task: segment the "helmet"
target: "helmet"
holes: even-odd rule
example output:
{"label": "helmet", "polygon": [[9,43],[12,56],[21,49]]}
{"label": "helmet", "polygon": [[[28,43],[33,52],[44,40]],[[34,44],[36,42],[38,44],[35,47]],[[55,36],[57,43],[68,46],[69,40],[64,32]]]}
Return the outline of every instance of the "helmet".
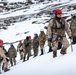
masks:
{"label": "helmet", "polygon": [[54,10],[54,14],[57,14],[55,15],[60,14],[62,13],[61,9],[57,8]]}
{"label": "helmet", "polygon": [[31,38],[31,36],[29,36],[27,37]]}
{"label": "helmet", "polygon": [[0,43],[3,43],[3,41],[4,40],[0,39]]}
{"label": "helmet", "polygon": [[19,40],[20,44],[22,41],[23,40]]}

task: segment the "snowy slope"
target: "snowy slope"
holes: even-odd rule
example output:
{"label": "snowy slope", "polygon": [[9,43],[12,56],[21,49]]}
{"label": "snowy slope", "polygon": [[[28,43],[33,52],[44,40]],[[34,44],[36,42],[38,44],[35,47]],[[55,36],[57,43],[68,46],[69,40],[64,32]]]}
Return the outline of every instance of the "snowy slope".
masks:
{"label": "snowy slope", "polygon": [[[75,61],[76,55],[76,45],[73,45],[73,48],[74,52],[71,51],[71,46],[69,46],[69,48],[67,50],[67,54],[63,56],[63,55],[60,54],[60,50],[58,50],[58,57],[54,58],[52,58],[52,53],[48,53],[47,55],[48,49],[47,44],[46,42],[45,49],[45,54],[43,56],[39,56],[35,58],[31,57],[30,57],[29,61],[27,61],[23,63],[23,62],[19,60],[19,53],[17,56],[17,65],[16,65],[12,67],[10,67],[10,71],[5,73],[3,71],[1,75],[18,75],[16,74],[21,75],[76,75],[76,70],[75,72],[76,66],[75,66],[76,64],[76,59]],[[7,30],[1,30],[0,33],[0,38],[4,40],[4,42],[10,42],[8,43],[14,42],[22,39],[23,40],[24,40],[26,36],[31,35],[32,39],[34,35],[34,33],[38,33],[39,34],[41,29],[43,29],[45,28],[43,27],[48,25],[48,23],[40,23],[44,21],[44,18],[49,20],[51,18],[44,15],[46,14],[44,14],[42,15],[37,18],[32,16],[28,19],[24,21],[15,23],[11,23],[11,27],[10,25]],[[0,18],[4,18],[22,15],[26,15],[40,13],[42,11],[46,9],[49,9],[50,6],[52,8],[49,10],[52,10],[56,7],[61,7],[61,8],[65,6],[73,4],[73,5],[76,4],[76,1],[74,0],[69,2],[69,0],[67,2],[66,0],[61,2],[60,3],[56,1],[52,3],[50,2],[46,4],[42,4],[44,3],[30,5],[30,8],[26,9],[23,9],[18,11],[12,12],[14,10],[7,12],[5,12],[0,14]],[[76,12],[76,10],[70,11],[68,12],[66,11],[67,9],[64,10],[63,8],[63,12],[68,14],[65,15],[69,15],[71,18],[70,14],[71,16],[71,14]],[[8,50],[9,46],[9,44],[8,45],[6,44],[4,45],[7,50]],[[33,24],[31,23],[35,21],[39,22],[37,24]],[[15,47],[16,47],[18,43],[14,43]],[[44,30],[45,32],[46,34],[46,30]],[[8,1],[10,2],[12,0]],[[18,0],[14,0],[16,1]],[[29,33],[26,33],[27,32]]]}
{"label": "snowy slope", "polygon": [[58,56],[56,58],[52,58],[52,53],[47,54],[45,53],[44,55],[40,56],[38,56],[34,58],[31,57],[29,60],[30,61],[26,61],[22,63],[22,61],[17,62],[17,65],[10,68],[10,71],[2,74],[0,75],[76,75],[76,70],[75,72],[76,66],[75,67],[76,63],[76,59],[75,61],[76,56],[76,52],[75,48],[76,50],[75,46],[73,46],[74,48],[74,52],[72,52],[70,51],[70,47],[69,47],[66,55],[62,55],[60,54],[60,50],[58,50]]}

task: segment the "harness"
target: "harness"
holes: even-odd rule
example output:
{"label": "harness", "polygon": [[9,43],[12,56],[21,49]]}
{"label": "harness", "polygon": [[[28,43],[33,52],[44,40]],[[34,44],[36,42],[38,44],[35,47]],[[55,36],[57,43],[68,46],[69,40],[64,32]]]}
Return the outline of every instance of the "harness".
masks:
{"label": "harness", "polygon": [[[60,22],[58,19],[54,18],[53,21],[53,25],[51,29],[53,31],[54,29],[57,33],[57,30],[61,29],[64,30],[65,28],[65,21],[62,17]],[[60,27],[57,27],[57,25],[56,20],[60,25]]]}
{"label": "harness", "polygon": [[[52,38],[54,33],[55,34],[56,32],[57,38],[62,38],[63,34],[64,34],[65,26],[65,20],[62,18],[59,20],[55,18],[53,18],[53,26],[51,28],[52,34]],[[58,27],[57,23],[58,21],[59,25]],[[57,22],[56,23],[56,21],[57,21]]]}

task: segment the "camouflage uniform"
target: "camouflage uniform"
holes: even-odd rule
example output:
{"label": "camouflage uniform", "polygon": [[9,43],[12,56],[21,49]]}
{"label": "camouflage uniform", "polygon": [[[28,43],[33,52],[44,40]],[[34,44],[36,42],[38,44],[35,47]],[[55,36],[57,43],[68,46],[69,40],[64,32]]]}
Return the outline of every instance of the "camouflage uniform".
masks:
{"label": "camouflage uniform", "polygon": [[0,56],[3,57],[2,64],[3,66],[4,64],[3,68],[4,72],[8,71],[9,70],[8,67],[8,63],[6,59],[7,59],[7,58],[4,51],[2,47],[0,47]]}
{"label": "camouflage uniform", "polygon": [[[8,53],[4,46],[2,47],[6,57],[7,63],[9,62],[8,55]],[[4,70],[4,62],[2,65],[2,70]]]}
{"label": "camouflage uniform", "polygon": [[[52,51],[52,45],[50,41],[48,41],[48,44],[49,49],[48,53]],[[48,40],[48,34],[47,36],[48,30],[47,32],[48,27],[47,26],[43,27],[46,29],[46,39]]]}
{"label": "camouflage uniform", "polygon": [[38,55],[38,51],[39,43],[38,35],[36,33],[33,39],[33,45],[34,57]]}
{"label": "camouflage uniform", "polygon": [[20,60],[22,60],[24,56],[24,54],[23,43],[20,42],[17,47],[17,48],[19,51],[20,56]]}
{"label": "camouflage uniform", "polygon": [[26,56],[28,53],[27,60],[29,60],[30,54],[30,47],[31,41],[30,41],[28,36],[27,36],[23,43],[24,51],[25,51],[24,56],[23,62],[24,60],[25,62]]}
{"label": "camouflage uniform", "polygon": [[43,54],[43,50],[45,43],[46,39],[46,35],[45,35],[44,31],[40,31],[39,38],[39,43],[41,50],[41,56]]}
{"label": "camouflage uniform", "polygon": [[32,47],[32,41],[31,36],[28,36],[30,41],[29,48],[29,53],[31,57],[32,55],[31,51]]}
{"label": "camouflage uniform", "polygon": [[72,18],[70,26],[72,34],[73,40],[73,42],[71,43],[75,44],[76,42],[76,16],[73,18]]}
{"label": "camouflage uniform", "polygon": [[52,38],[52,47],[53,53],[53,57],[56,57],[57,55],[58,42],[60,41],[62,43],[63,47],[60,53],[62,54],[66,54],[66,50],[69,45],[69,43],[66,37],[65,32],[66,31],[69,36],[71,36],[71,32],[67,23],[64,19],[65,18],[60,18],[59,21],[63,24],[61,24],[58,22],[56,17],[55,17],[49,22],[48,29],[48,38]]}
{"label": "camouflage uniform", "polygon": [[15,66],[16,64],[16,58],[17,54],[16,50],[14,46],[11,46],[8,50],[8,54],[10,61],[11,66],[13,66],[13,62]]}

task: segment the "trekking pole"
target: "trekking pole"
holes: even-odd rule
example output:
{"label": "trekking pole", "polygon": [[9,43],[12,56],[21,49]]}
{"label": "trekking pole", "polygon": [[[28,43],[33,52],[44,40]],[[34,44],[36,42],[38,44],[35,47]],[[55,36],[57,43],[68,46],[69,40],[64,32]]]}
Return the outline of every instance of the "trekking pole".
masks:
{"label": "trekking pole", "polygon": [[73,51],[72,40],[70,38],[71,47],[71,51]]}

